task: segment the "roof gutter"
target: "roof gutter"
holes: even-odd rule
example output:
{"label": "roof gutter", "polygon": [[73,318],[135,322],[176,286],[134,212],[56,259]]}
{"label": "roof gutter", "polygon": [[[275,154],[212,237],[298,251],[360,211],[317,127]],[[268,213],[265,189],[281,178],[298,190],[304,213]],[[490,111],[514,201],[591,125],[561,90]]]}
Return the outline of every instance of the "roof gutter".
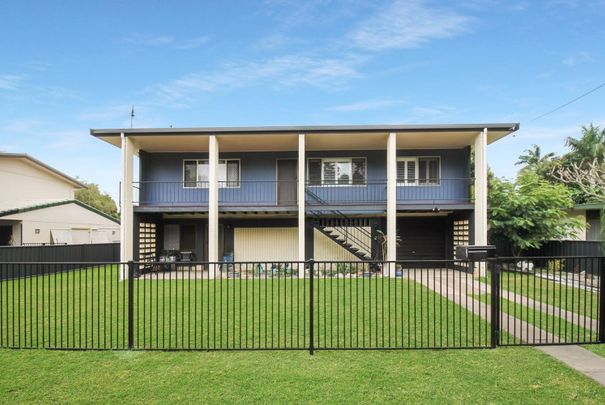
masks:
{"label": "roof gutter", "polygon": [[376,132],[451,132],[480,131],[486,128],[490,131],[516,132],[519,128],[519,123],[493,123],[491,124],[465,124],[443,125],[336,125],[314,126],[270,126],[248,127],[204,127],[182,128],[134,128],[112,129],[90,129],[90,134],[96,137],[106,137],[121,136],[122,133],[126,135],[155,136],[160,135],[199,135],[262,134],[268,135],[272,134],[327,133],[353,133]]}

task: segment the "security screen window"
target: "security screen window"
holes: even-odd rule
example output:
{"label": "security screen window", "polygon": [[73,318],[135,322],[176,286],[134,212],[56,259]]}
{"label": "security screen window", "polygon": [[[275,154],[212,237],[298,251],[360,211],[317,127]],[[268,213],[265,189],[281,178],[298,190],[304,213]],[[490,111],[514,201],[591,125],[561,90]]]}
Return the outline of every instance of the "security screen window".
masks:
{"label": "security screen window", "polygon": [[398,185],[408,186],[411,185],[440,185],[440,157],[400,157],[397,162],[397,181]]}
{"label": "security screen window", "polygon": [[196,160],[185,160],[183,164],[184,166],[183,172],[184,182],[184,187],[188,188],[192,188],[197,187],[197,168],[198,164]]}
{"label": "security screen window", "polygon": [[310,185],[365,185],[366,181],[366,158],[313,158],[308,160],[308,181]]}
{"label": "security screen window", "polygon": [[[208,188],[209,172],[208,160],[185,160],[183,164],[184,187],[189,188]],[[218,169],[218,177],[219,187],[236,188],[240,186],[240,161],[237,159],[220,159]]]}

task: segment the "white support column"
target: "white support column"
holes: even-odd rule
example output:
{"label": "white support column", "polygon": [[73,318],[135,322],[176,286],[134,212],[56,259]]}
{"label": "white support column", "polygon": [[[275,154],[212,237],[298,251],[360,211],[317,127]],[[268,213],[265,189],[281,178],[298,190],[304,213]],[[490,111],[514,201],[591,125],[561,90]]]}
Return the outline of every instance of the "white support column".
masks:
{"label": "white support column", "polygon": [[[133,141],[122,133],[121,138],[122,164],[121,199],[120,203],[121,209],[120,234],[121,238],[120,251],[120,261],[123,262],[134,260],[134,228],[133,201],[133,158],[135,151]],[[122,281],[128,277],[127,268],[123,265],[121,275]]]}
{"label": "white support column", "polygon": [[[219,262],[219,210],[218,206],[219,192],[218,176],[219,156],[219,146],[217,137],[214,135],[209,136],[208,178],[208,262]],[[217,266],[211,265],[209,269],[209,277],[214,278]]]}
{"label": "white support column", "polygon": [[[476,136],[474,144],[475,174],[475,188],[474,231],[474,245],[487,245],[487,239],[487,174],[488,170],[487,161],[487,128],[486,128]],[[485,266],[478,264],[475,269],[475,276],[485,276]]]}
{"label": "white support column", "polygon": [[[298,182],[297,186],[298,206],[298,261],[305,261],[305,234],[306,226],[305,185],[306,179],[305,166],[305,149],[306,147],[304,134],[298,134]],[[304,270],[300,269],[299,272],[299,278],[304,278]]]}
{"label": "white support column", "polygon": [[487,245],[487,129],[485,129],[476,136],[474,144],[475,172],[475,199],[474,222],[474,235],[475,239],[474,243],[477,245]]}
{"label": "white support column", "polygon": [[[397,184],[397,137],[396,133],[389,133],[387,143],[387,233],[387,261],[396,261],[397,239],[397,200],[396,190]],[[388,268],[388,273],[391,278],[395,276],[396,266],[390,265]]]}

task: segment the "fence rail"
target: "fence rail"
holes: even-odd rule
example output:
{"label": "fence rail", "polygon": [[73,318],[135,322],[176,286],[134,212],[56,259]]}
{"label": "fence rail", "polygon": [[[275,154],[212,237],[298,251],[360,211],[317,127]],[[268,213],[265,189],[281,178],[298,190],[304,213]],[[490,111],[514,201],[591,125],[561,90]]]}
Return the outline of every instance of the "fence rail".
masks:
{"label": "fence rail", "polygon": [[[605,335],[601,321],[605,303],[601,290],[603,259],[594,257],[500,258],[479,262],[441,260],[382,262],[309,261],[305,262],[211,262],[45,263],[0,263],[0,347],[19,348],[176,350],[309,350],[328,350],[484,348],[500,345],[578,343],[602,342]],[[583,268],[600,268],[587,279]],[[570,273],[565,261],[575,262]]]}

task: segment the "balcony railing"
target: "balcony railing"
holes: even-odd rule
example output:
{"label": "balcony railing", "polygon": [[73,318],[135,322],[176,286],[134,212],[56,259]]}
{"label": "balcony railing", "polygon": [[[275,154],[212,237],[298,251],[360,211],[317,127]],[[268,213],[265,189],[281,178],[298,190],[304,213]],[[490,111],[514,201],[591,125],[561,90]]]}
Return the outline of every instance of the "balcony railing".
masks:
{"label": "balcony railing", "polygon": [[[296,207],[298,198],[298,181],[240,181],[219,181],[219,206],[246,207]],[[305,201],[308,206],[354,206],[385,205],[387,198],[387,180],[369,180],[358,184],[319,184],[315,182],[307,182],[306,186]],[[208,205],[208,182],[143,181],[133,183],[134,189],[133,202],[141,206],[192,207],[204,207]],[[454,204],[470,203],[472,199],[471,187],[473,182],[471,178],[458,178],[423,180],[396,184],[397,205]]]}
{"label": "balcony railing", "polygon": [[[417,180],[397,183],[396,192],[398,205],[454,204],[471,203],[471,186],[473,182],[471,178],[439,178],[441,179]],[[347,205],[351,206],[360,205],[386,204],[387,196],[387,180],[373,180],[358,184],[320,184],[307,182],[307,196],[306,201],[307,205]]]}
{"label": "balcony railing", "polygon": [[[219,206],[256,206],[260,207],[291,206],[297,206],[297,181],[243,181],[219,181]],[[134,193],[133,202],[142,206],[198,206],[203,207],[208,205],[208,182],[176,182],[154,181],[134,182]]]}
{"label": "balcony railing", "polygon": [[406,182],[398,182],[396,192],[398,205],[410,204],[414,205],[435,204],[462,204],[471,202],[473,194],[471,188],[474,180],[470,178],[442,178],[436,179],[418,180]]}
{"label": "balcony railing", "polygon": [[316,182],[307,182],[306,187],[306,204],[310,206],[325,205],[359,205],[382,204],[386,203],[387,195],[387,184],[386,180],[380,180],[376,181],[367,181],[354,184],[319,184]]}

